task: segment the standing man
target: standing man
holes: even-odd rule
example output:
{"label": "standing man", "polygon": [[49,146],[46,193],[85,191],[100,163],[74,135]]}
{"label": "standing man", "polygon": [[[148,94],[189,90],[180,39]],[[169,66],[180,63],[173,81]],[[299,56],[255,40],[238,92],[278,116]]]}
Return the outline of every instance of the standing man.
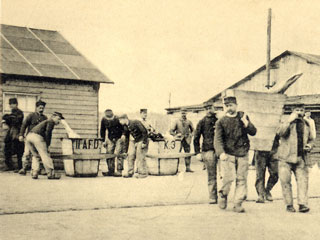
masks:
{"label": "standing man", "polygon": [[49,155],[49,147],[51,142],[52,134],[55,125],[58,125],[63,117],[61,113],[57,112],[54,112],[50,119],[44,121],[40,123],[32,129],[29,133],[26,138],[26,143],[28,148],[31,152],[32,156],[32,178],[37,179],[39,174],[40,166],[40,157],[46,170],[48,179],[60,179],[60,175],[57,175],[54,171],[53,159]]}
{"label": "standing man", "polygon": [[216,126],[214,140],[214,146],[217,155],[220,158],[222,170],[222,186],[218,195],[218,204],[221,209],[226,209],[227,205],[227,199],[232,182],[236,180],[234,200],[234,211],[240,213],[246,210],[241,206],[243,201],[245,201],[247,194],[248,155],[248,153],[250,146],[248,135],[254,136],[256,133],[256,127],[251,123],[247,114],[237,111],[237,102],[235,97],[225,97],[224,102],[226,114],[222,118],[217,121]]}
{"label": "standing man", "polygon": [[[105,111],[105,115],[102,119],[101,122],[100,135],[103,140],[107,150],[107,154],[114,154],[118,155],[124,153],[126,138],[124,128],[120,123],[119,119],[114,115],[112,109],[108,109]],[[101,173],[105,176],[110,176],[121,177],[123,168],[123,158],[119,156],[119,157],[107,159],[108,171],[107,173]],[[117,169],[115,169],[115,161],[117,161]]]}
{"label": "standing man", "polygon": [[151,134],[155,134],[156,132],[156,130],[155,130],[147,119],[148,114],[148,110],[146,109],[140,109],[141,122],[145,127],[147,130],[149,135]]}
{"label": "standing man", "polygon": [[280,137],[280,144],[278,149],[277,156],[280,160],[279,165],[279,175],[284,199],[286,206],[287,212],[294,212],[296,211],[293,205],[293,201],[291,179],[291,172],[293,172],[295,176],[297,184],[297,198],[299,206],[299,211],[304,213],[309,211],[308,202],[308,166],[312,166],[309,162],[308,155],[313,146],[314,135],[310,126],[310,122],[305,118],[304,120],[304,104],[300,104],[293,107],[293,110],[287,121],[282,122],[279,128],[278,134]]}
{"label": "standing man", "polygon": [[[43,114],[46,104],[46,103],[40,100],[36,102],[36,111],[32,113],[29,114],[23,122],[20,131],[19,136],[19,140],[20,142],[24,142],[24,137],[26,132],[28,134],[34,127],[43,121],[47,120],[47,116]],[[28,159],[30,158],[31,161],[31,153],[26,143],[24,150],[24,153],[22,159],[22,167],[19,172],[19,174],[24,175],[26,175],[26,171],[28,166]]]}
{"label": "standing man", "polygon": [[201,136],[203,137],[202,148],[202,158],[206,166],[207,171],[208,175],[208,188],[209,194],[210,204],[217,204],[217,159],[215,154],[213,142],[214,136],[215,125],[217,118],[215,112],[215,107],[212,105],[208,110],[207,114],[204,118],[200,120],[196,128],[194,136],[194,148],[196,154],[200,154],[200,140]]}
{"label": "standing man", "polygon": [[126,126],[128,131],[130,135],[130,139],[128,153],[128,173],[123,177],[128,178],[134,176],[134,165],[136,160],[138,166],[138,175],[135,176],[138,178],[145,178],[148,176],[148,172],[145,158],[148,150],[148,131],[140,121],[136,120],[129,120],[127,115],[123,113],[119,118],[121,125]]}
{"label": "standing man", "polygon": [[5,137],[4,142],[5,144],[4,148],[5,162],[7,166],[7,170],[14,170],[12,160],[12,155],[17,155],[18,164],[18,168],[14,171],[17,172],[22,168],[22,158],[24,150],[24,143],[19,141],[19,134],[21,126],[23,121],[24,115],[22,111],[18,108],[18,102],[16,98],[10,98],[9,101],[9,105],[11,109],[11,114],[4,114],[2,123],[3,122],[7,124],[9,128]]}
{"label": "standing man", "polygon": [[[176,121],[170,130],[170,134],[177,137],[181,138],[181,147],[180,152],[181,152],[183,147],[185,153],[189,153],[190,151],[190,146],[194,129],[192,122],[189,120],[187,118],[186,110],[182,108],[181,113],[181,118]],[[193,172],[190,167],[191,163],[191,157],[187,157],[185,158],[186,172]]]}
{"label": "standing man", "polygon": [[[254,156],[255,160],[256,176],[256,180],[255,185],[258,196],[256,203],[264,203],[265,199],[268,201],[273,201],[272,194],[271,196],[271,191],[274,186],[278,181],[278,159],[275,158],[275,154],[279,145],[279,137],[277,134],[274,139],[273,145],[271,151],[256,151]],[[269,178],[267,182],[267,186],[265,188],[265,176],[266,168],[268,168]]]}

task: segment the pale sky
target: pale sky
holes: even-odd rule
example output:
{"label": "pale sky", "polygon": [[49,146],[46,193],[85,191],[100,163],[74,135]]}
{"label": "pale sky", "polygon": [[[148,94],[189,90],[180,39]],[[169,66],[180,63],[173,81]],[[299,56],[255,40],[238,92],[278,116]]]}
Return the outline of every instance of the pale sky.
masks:
{"label": "pale sky", "polygon": [[1,13],[1,23],[59,31],[68,40],[83,54],[115,83],[114,85],[102,84],[100,90],[100,112],[109,107],[118,112],[133,112],[144,107],[154,112],[164,112],[164,108],[168,107],[169,92],[171,92],[171,106],[177,106],[201,103],[249,74],[266,62],[266,35],[267,11],[270,6],[273,12],[272,25],[272,49],[271,56],[274,57],[286,50],[290,50],[316,54],[320,54],[320,1],[316,0],[249,1],[239,0],[220,1],[214,0],[2,0]]}

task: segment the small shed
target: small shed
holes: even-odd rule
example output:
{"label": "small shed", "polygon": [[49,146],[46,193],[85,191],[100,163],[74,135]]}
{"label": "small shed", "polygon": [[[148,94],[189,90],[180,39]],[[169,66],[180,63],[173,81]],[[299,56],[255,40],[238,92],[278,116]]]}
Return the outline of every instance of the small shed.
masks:
{"label": "small shed", "polygon": [[[10,113],[8,101],[10,97],[17,97],[19,104],[19,108],[23,111],[25,116],[34,111],[35,111],[35,102],[40,99],[47,103],[45,113],[48,117],[55,111],[61,112],[64,116],[72,129],[82,137],[91,138],[97,138],[99,125],[99,91],[100,83],[112,84],[113,82],[109,79],[70,44],[59,32],[32,28],[14,26],[1,24],[1,37],[0,46],[1,50],[0,71],[0,119],[4,113]],[[51,147],[51,152],[61,155],[61,138],[67,138],[67,133],[61,124],[54,129]],[[5,130],[1,129],[0,134],[0,168],[4,168],[4,156],[3,151]],[[62,163],[58,161],[54,161],[57,167],[61,167]]]}

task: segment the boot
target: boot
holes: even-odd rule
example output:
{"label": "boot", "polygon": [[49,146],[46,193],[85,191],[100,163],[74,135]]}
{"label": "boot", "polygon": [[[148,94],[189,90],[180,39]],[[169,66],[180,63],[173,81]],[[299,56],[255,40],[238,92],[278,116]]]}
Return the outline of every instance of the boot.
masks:
{"label": "boot", "polygon": [[227,195],[224,195],[221,190],[218,194],[218,205],[220,209],[226,209],[227,207]]}
{"label": "boot", "polygon": [[147,178],[149,176],[147,175],[142,174],[138,174],[134,176],[139,179],[143,178]]}
{"label": "boot", "polygon": [[235,204],[234,208],[233,209],[234,212],[240,213],[244,213],[245,211],[245,209],[241,206],[240,202],[239,204]]}
{"label": "boot", "polygon": [[38,171],[35,171],[31,170],[31,173],[32,179],[38,179],[38,175],[39,175]]}
{"label": "boot", "polygon": [[272,196],[270,192],[267,192],[266,195],[266,200],[269,201],[273,201],[273,200]]}
{"label": "boot", "polygon": [[128,174],[124,174],[123,177],[126,178],[132,178],[133,176],[133,174],[132,174],[126,173]]}
{"label": "boot", "polygon": [[304,213],[309,212],[310,209],[306,206],[304,205],[299,205],[299,212]]}
{"label": "boot", "polygon": [[112,176],[117,177],[122,177],[122,171],[118,171],[113,173],[115,174]]}
{"label": "boot", "polygon": [[21,169],[20,169],[18,173],[21,175],[26,175],[26,170],[27,169],[23,168]]}
{"label": "boot", "polygon": [[291,213],[296,212],[295,207],[294,209],[293,205],[287,205],[286,210],[289,212],[293,212]]}
{"label": "boot", "polygon": [[256,203],[264,203],[265,201],[263,196],[259,195],[258,200],[257,198]]}
{"label": "boot", "polygon": [[216,198],[212,199],[210,199],[209,202],[209,204],[217,204],[218,202]]}
{"label": "boot", "polygon": [[53,169],[50,169],[48,173],[47,172],[47,177],[49,180],[53,180],[56,179],[57,180],[61,178],[61,175],[55,173]]}

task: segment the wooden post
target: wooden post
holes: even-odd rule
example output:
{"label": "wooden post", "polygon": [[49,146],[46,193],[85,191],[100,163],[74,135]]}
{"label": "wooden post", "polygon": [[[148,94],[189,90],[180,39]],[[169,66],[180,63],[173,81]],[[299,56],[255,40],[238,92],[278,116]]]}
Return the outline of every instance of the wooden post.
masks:
{"label": "wooden post", "polygon": [[266,65],[267,77],[267,83],[266,87],[269,89],[271,87],[270,78],[270,62],[271,42],[271,18],[272,12],[271,8],[269,8],[268,13],[267,37],[267,61]]}

